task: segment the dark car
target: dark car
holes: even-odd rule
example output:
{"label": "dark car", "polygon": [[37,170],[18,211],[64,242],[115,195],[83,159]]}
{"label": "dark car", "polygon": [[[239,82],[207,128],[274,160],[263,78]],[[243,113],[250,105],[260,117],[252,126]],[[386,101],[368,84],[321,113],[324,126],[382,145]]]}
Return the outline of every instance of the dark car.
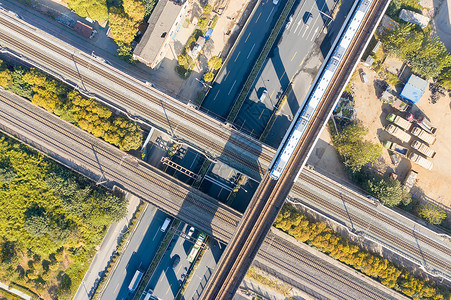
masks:
{"label": "dark car", "polygon": [[175,269],[179,263],[180,261],[180,257],[179,255],[175,255],[173,258],[173,262],[172,267],[173,268]]}

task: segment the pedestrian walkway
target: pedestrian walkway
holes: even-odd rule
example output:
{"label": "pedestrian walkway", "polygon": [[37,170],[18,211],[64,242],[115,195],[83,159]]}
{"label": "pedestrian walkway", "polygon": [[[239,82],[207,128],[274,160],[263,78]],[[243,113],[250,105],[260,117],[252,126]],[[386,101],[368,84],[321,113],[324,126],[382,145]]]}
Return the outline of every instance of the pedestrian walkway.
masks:
{"label": "pedestrian walkway", "polygon": [[13,288],[11,288],[7,285],[1,282],[0,283],[0,288],[9,292],[10,293],[14,294],[19,297],[27,300],[31,300],[33,298],[25,293]]}

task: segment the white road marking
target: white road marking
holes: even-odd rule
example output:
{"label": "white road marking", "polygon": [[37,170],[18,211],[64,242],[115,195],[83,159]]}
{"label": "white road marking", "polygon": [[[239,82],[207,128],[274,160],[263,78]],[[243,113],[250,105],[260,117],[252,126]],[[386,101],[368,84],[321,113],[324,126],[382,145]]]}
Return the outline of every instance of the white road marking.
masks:
{"label": "white road marking", "polygon": [[231,92],[236,82],[236,80],[235,80],[230,90],[229,91],[228,95],[230,95]]}
{"label": "white road marking", "polygon": [[154,241],[158,233],[158,232],[157,230],[152,240],[153,241]]}
{"label": "white road marking", "polygon": [[272,9],[265,22],[269,22],[268,21],[271,15],[274,10],[274,6],[273,5]]}
{"label": "white road marking", "polygon": [[247,57],[247,60],[249,58],[250,54],[251,54],[253,49],[254,49],[255,45],[255,43],[254,43]]}

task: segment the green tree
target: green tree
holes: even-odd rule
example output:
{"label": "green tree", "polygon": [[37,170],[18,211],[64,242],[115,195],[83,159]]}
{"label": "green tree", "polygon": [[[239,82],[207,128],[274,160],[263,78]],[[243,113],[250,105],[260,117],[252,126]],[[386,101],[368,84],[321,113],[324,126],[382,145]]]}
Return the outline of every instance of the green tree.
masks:
{"label": "green tree", "polygon": [[344,163],[351,171],[356,172],[360,170],[364,165],[377,160],[381,153],[382,149],[380,145],[364,140],[364,138],[368,131],[369,130],[360,124],[352,124],[347,126],[340,132],[334,135],[332,139],[337,150],[340,155],[344,160]]}
{"label": "green tree", "polygon": [[217,56],[214,56],[210,58],[208,62],[208,66],[210,69],[217,70],[222,66],[222,60],[221,58]]}
{"label": "green tree", "polygon": [[143,5],[145,9],[145,18],[150,17],[151,14],[154,8],[158,1],[159,0],[143,0]]}
{"label": "green tree", "polygon": [[205,82],[211,82],[214,78],[214,73],[209,71],[210,72],[205,73],[203,78]]}
{"label": "green tree", "polygon": [[138,0],[123,0],[122,5],[126,14],[136,23],[139,23],[143,21],[145,13],[145,9],[142,2]]}
{"label": "green tree", "polygon": [[403,199],[404,195],[401,184],[399,181],[392,178],[383,178],[379,179],[369,179],[364,187],[369,193],[373,195],[378,199],[385,205],[391,207],[399,205]]}
{"label": "green tree", "polygon": [[186,54],[182,54],[178,56],[178,64],[185,67],[188,65],[188,58]]}
{"label": "green tree", "polygon": [[204,15],[208,15],[211,14],[213,9],[211,5],[208,4],[204,6],[203,9],[203,13]]}
{"label": "green tree", "polygon": [[388,32],[383,38],[384,43],[383,46],[385,51],[390,55],[392,55],[407,61],[412,68],[413,71],[426,78],[437,77],[442,71],[444,69],[451,66],[451,57],[443,43],[436,38],[418,29],[414,24],[409,23],[401,25],[398,29]]}
{"label": "green tree", "polygon": [[0,86],[6,88],[11,84],[12,80],[12,74],[10,70],[8,69],[8,65],[1,60],[0,61]]}
{"label": "green tree", "polygon": [[127,45],[121,42],[118,42],[117,44],[118,46],[117,53],[120,59],[121,59],[131,64],[136,64],[136,62],[133,58],[133,56],[130,50],[130,47]]}
{"label": "green tree", "polygon": [[441,223],[447,216],[446,212],[442,209],[436,206],[429,204],[423,204],[418,206],[418,214],[421,218],[425,219],[428,223],[437,225],[441,224]]}
{"label": "green tree", "polygon": [[126,14],[122,8],[111,7],[109,13],[109,24],[115,41],[119,43],[123,43],[127,45],[130,45],[139,29],[135,26],[136,22]]}
{"label": "green tree", "polygon": [[71,9],[73,9],[76,13],[82,17],[88,17],[101,23],[105,22],[108,17],[108,11],[107,4],[106,0],[69,0],[68,5]]}
{"label": "green tree", "polygon": [[198,20],[197,27],[204,33],[205,33],[207,29],[207,25],[209,20],[208,18],[202,18]]}

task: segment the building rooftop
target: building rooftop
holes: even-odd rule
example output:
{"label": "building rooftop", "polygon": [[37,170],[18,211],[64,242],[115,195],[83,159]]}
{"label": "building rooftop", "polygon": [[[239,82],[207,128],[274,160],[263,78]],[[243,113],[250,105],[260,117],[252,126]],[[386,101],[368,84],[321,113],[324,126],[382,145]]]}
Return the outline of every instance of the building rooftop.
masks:
{"label": "building rooftop", "polygon": [[166,37],[173,25],[183,6],[175,3],[175,2],[167,0],[159,0],[151,16],[148,21],[148,26],[140,41],[134,50],[134,54],[149,62],[153,62],[155,60]]}
{"label": "building rooftop", "polygon": [[402,9],[399,15],[399,18],[407,22],[412,23],[418,25],[422,28],[425,28],[428,24],[430,20],[429,18],[418,13],[416,13],[412,11],[404,9]]}
{"label": "building rooftop", "polygon": [[411,75],[408,81],[401,92],[400,96],[414,103],[417,103],[420,99],[427,87],[428,83],[429,82],[415,75]]}

